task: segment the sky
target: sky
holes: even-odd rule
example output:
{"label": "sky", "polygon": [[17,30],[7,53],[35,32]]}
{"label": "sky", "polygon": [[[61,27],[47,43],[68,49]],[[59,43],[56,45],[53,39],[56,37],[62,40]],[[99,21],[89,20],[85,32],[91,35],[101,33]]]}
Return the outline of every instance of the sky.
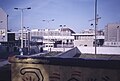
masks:
{"label": "sky", "polygon": [[[13,8],[24,8],[31,7],[31,9],[29,10],[24,10],[23,15],[23,22],[24,27],[28,27],[31,29],[36,29],[34,28],[41,29],[46,29],[44,28],[52,29],[56,29],[61,25],[65,25],[73,30],[73,31],[78,32],[79,32],[85,29],[94,28],[94,26],[90,26],[92,22],[94,25],[94,21],[90,21],[88,20],[94,19],[94,7],[95,0],[0,0],[0,7],[9,15],[8,20],[8,29],[15,31],[19,30],[21,25],[21,20],[20,18],[21,12],[20,10],[16,10]],[[97,13],[101,19],[100,18],[98,24],[97,28],[100,29],[104,29],[105,26],[109,23],[116,23],[120,22],[120,0],[98,0]],[[50,21],[53,19],[54,19],[54,21]],[[43,21],[44,20],[46,21]],[[47,22],[48,21],[50,22]]]}

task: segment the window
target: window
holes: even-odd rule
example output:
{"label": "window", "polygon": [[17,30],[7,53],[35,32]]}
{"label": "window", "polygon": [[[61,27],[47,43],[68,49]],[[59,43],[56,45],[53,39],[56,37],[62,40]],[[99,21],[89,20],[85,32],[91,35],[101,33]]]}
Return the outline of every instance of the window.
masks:
{"label": "window", "polygon": [[88,45],[83,45],[86,46]]}

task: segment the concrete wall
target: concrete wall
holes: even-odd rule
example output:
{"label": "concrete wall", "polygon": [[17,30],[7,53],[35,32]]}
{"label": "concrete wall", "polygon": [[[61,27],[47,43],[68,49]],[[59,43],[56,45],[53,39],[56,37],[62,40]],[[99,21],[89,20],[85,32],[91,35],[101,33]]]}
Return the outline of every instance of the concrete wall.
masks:
{"label": "concrete wall", "polygon": [[79,46],[88,46],[86,47],[90,46],[93,46],[93,40],[89,40],[85,39],[87,40],[74,40],[74,47]]}
{"label": "concrete wall", "polygon": [[75,59],[71,58],[67,59],[61,58],[50,58],[32,57],[24,57],[21,56],[17,57],[9,59],[10,62],[12,63],[11,68],[12,77],[12,81],[120,81],[120,61],[111,61],[105,60],[107,61],[99,60],[91,60]]}
{"label": "concrete wall", "polygon": [[[113,54],[120,55],[120,47],[97,47],[97,54]],[[78,48],[80,51],[80,52],[84,54],[84,53],[91,54],[95,54],[95,47],[86,47],[78,46]]]}

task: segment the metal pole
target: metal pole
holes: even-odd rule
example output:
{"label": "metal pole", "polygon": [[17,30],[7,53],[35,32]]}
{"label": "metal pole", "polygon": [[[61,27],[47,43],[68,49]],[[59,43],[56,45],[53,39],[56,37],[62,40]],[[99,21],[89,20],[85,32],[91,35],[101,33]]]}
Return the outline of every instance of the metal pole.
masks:
{"label": "metal pole", "polygon": [[64,41],[63,37],[64,39],[63,34],[63,25],[62,28],[62,43],[63,53],[64,51],[64,46],[63,41]]}
{"label": "metal pole", "polygon": [[24,29],[23,33],[25,37],[24,44],[25,49],[27,46],[26,42],[27,44],[27,28],[25,26],[24,28],[23,31]]}
{"label": "metal pole", "polygon": [[25,40],[23,44],[24,44],[24,47],[27,47],[27,41],[28,37],[27,39],[28,35],[27,36],[29,29],[29,27],[23,27],[23,36],[25,36]]}
{"label": "metal pole", "polygon": [[28,56],[30,53],[30,31],[28,29]]}
{"label": "metal pole", "polygon": [[63,37],[62,42],[63,52],[65,52],[65,48],[64,45],[65,45],[63,41],[65,41],[64,36],[63,38],[64,34],[64,29],[63,31],[64,28],[62,26],[62,39]]}
{"label": "metal pole", "polygon": [[117,47],[119,47],[119,26],[117,26]]}
{"label": "metal pole", "polygon": [[23,9],[21,9],[21,55],[23,55]]}
{"label": "metal pole", "polygon": [[97,42],[96,38],[98,37],[96,37],[97,29],[97,0],[95,0],[95,56],[97,53]]}

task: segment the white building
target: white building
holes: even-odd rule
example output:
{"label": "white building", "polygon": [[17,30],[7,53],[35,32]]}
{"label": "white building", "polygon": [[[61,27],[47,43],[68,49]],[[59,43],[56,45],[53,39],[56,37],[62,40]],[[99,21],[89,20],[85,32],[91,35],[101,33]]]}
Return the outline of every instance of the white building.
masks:
{"label": "white building", "polygon": [[94,38],[94,33],[89,34],[83,33],[76,33],[78,34],[73,34],[74,38],[74,47],[79,46],[93,46]]}
{"label": "white building", "polygon": [[112,24],[108,24],[105,28],[105,44],[103,45],[108,46],[120,46],[120,23],[110,23]]}
{"label": "white building", "polygon": [[34,37],[43,36],[43,44],[44,46],[49,48],[58,47],[64,47],[62,46],[67,47],[73,47],[73,42],[74,38],[75,37],[71,36],[73,32],[74,33],[71,29],[65,27],[61,27],[61,28],[53,30],[51,29],[35,29],[31,30],[31,37]]}
{"label": "white building", "polygon": [[[79,33],[73,34],[71,35],[74,36],[74,47],[79,46],[83,46],[88,47],[86,46],[91,47],[95,46],[94,45],[95,37],[95,33],[93,29],[87,29],[89,30],[85,30]],[[102,46],[104,42],[104,36],[103,35],[99,35],[99,32],[97,32],[97,46]]]}
{"label": "white building", "polygon": [[8,26],[7,28],[8,22],[8,16],[2,8],[0,8],[0,42],[7,42],[7,32]]}

